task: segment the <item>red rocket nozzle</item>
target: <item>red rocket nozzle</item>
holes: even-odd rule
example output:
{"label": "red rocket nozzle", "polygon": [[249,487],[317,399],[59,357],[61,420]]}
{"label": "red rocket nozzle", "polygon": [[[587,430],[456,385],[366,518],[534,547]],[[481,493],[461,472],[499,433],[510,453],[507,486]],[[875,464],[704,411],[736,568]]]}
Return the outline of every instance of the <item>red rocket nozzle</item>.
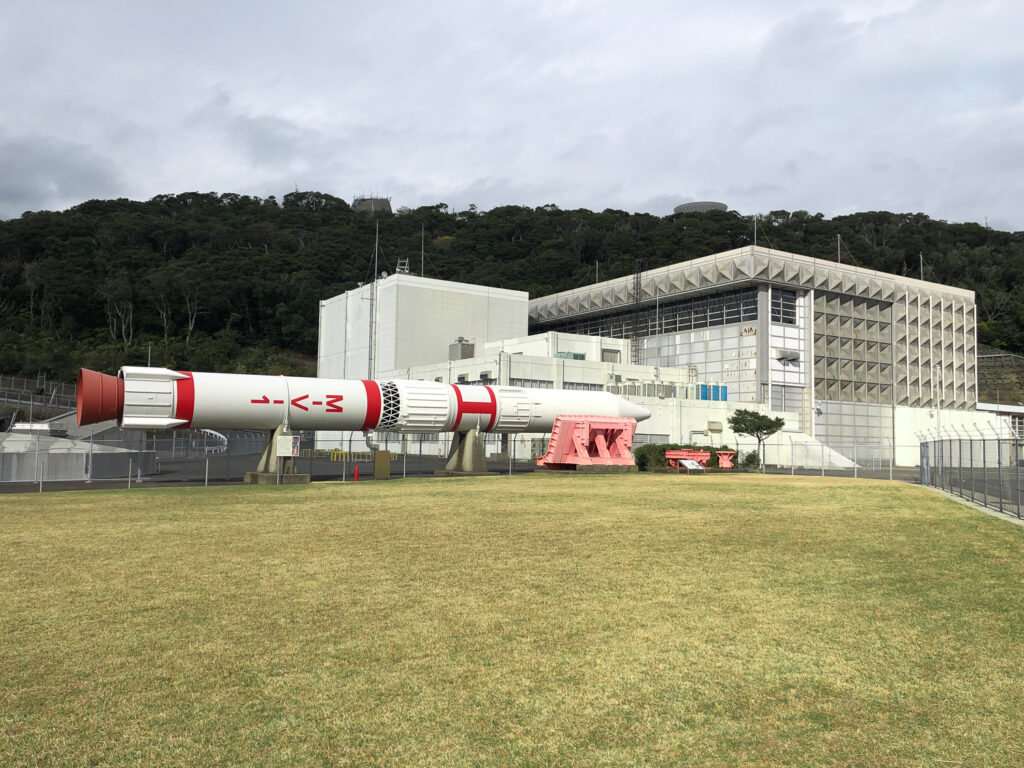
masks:
{"label": "red rocket nozzle", "polygon": [[82,368],[78,377],[77,396],[77,419],[78,427],[113,419],[118,419],[122,416],[124,400],[124,380],[117,377]]}

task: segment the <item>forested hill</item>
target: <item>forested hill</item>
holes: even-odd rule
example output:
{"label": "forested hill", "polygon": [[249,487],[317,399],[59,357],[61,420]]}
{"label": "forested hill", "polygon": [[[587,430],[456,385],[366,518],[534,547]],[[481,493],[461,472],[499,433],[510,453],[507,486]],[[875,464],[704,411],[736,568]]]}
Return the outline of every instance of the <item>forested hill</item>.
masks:
{"label": "forested hill", "polygon": [[[381,270],[392,271],[398,258],[409,258],[413,272],[419,272],[422,240],[426,276],[525,290],[535,297],[593,282],[597,263],[601,280],[632,273],[639,258],[650,268],[751,244],[753,237],[752,219],[730,212],[657,216],[610,210],[599,212],[506,206],[487,211],[450,212],[442,205],[373,216],[357,212],[341,199],[315,192],[295,192],[278,201],[228,194],[196,193],[160,196],[149,201],[91,201],[62,212],[36,212],[0,224],[0,372],[73,379],[80,365],[111,372],[122,364],[144,364],[151,349],[153,364],[201,370],[311,373],[316,349],[318,302],[369,279],[376,225],[380,227]],[[919,276],[922,259],[925,278],[977,291],[981,341],[1012,351],[1024,352],[1024,233],[1001,233],[976,224],[951,224],[918,214],[862,213],[829,219],[804,212],[776,211],[758,220],[758,243],[827,260],[837,259],[837,235],[841,235],[843,262],[901,275]]]}

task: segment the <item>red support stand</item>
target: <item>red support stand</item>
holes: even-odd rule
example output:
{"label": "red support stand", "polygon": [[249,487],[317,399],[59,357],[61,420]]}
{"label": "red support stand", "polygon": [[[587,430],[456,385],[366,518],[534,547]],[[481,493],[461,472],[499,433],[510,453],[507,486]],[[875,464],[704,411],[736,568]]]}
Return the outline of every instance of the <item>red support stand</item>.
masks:
{"label": "red support stand", "polygon": [[555,418],[547,453],[537,460],[537,465],[551,469],[576,469],[582,466],[635,466],[631,451],[632,441],[636,426],[636,419],[629,418],[560,415]]}

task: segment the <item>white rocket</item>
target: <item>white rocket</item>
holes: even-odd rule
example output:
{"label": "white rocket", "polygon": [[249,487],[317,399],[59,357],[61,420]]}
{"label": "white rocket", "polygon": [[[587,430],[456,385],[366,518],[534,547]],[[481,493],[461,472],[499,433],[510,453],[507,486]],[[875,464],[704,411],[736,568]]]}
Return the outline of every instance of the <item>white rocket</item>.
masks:
{"label": "white rocket", "polygon": [[384,381],[248,375],[174,371],[170,369],[124,366],[115,377],[82,368],[78,378],[77,415],[79,426],[116,418],[124,429],[212,428],[272,430],[283,424],[293,430],[384,431],[414,433],[483,431],[507,433],[550,432],[556,416],[577,415],[632,418],[641,421],[651,417],[648,410],[608,392],[449,384],[429,381],[392,380]]}

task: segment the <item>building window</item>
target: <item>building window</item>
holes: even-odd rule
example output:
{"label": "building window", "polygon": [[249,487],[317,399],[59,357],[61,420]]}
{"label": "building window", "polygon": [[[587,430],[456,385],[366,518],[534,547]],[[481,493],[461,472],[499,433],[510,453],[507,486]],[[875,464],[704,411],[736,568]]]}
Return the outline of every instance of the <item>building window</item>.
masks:
{"label": "building window", "polygon": [[[641,337],[733,324],[754,322],[757,318],[757,287],[749,287],[740,289],[692,297],[676,299],[666,298],[656,306],[647,305],[637,313],[630,309],[585,318],[560,320],[547,323],[537,323],[530,327],[530,333],[554,331],[618,338],[631,338],[634,334]],[[611,350],[602,350],[603,362],[616,362],[604,358],[604,353]],[[795,322],[795,292],[794,299],[794,313],[792,322]]]}
{"label": "building window", "polygon": [[553,389],[553,381],[547,380],[521,379],[519,378],[511,378],[509,382],[509,386],[517,386],[526,388],[541,389]]}
{"label": "building window", "polygon": [[771,322],[794,325],[796,324],[796,302],[797,296],[795,291],[780,288],[773,286],[771,289]]}

